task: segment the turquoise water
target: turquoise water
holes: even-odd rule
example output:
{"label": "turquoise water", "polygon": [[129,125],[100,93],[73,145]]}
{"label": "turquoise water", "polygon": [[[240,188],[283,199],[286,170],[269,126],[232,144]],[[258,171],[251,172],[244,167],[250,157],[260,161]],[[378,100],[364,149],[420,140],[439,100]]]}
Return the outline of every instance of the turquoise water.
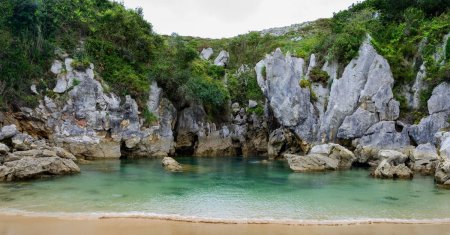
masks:
{"label": "turquoise water", "polygon": [[160,164],[160,160],[131,160],[103,161],[81,166],[82,173],[77,175],[30,182],[0,184],[0,212],[17,212],[79,214],[87,215],[94,214],[100,215],[169,217],[190,219],[239,220],[292,220],[297,221],[378,220],[390,219],[403,220],[429,220],[450,218],[450,191],[438,188],[434,185],[433,178],[417,176],[411,181],[376,180],[370,177],[368,171],[363,169],[354,169],[349,171],[305,174],[291,172],[284,161],[263,162],[257,159],[231,158],[176,158],[187,170],[182,173],[171,173],[164,171]]}

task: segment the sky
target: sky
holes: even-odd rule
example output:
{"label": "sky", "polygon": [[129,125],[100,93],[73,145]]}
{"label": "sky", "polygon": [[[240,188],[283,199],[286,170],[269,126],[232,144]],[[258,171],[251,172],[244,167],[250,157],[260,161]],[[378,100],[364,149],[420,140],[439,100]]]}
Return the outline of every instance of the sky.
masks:
{"label": "sky", "polygon": [[180,35],[187,36],[196,36],[210,38],[232,37],[252,31],[290,25],[332,16],[334,12],[346,9],[353,3],[357,3],[357,0],[123,0],[126,7],[131,8],[142,7],[144,10],[144,16],[153,26],[155,31],[160,34],[171,34],[174,32]]}

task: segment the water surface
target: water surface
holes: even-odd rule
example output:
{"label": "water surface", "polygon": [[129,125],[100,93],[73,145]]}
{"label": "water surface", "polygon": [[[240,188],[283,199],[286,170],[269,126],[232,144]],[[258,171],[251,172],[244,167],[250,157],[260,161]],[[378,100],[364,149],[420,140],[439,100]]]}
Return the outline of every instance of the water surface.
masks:
{"label": "water surface", "polygon": [[394,219],[399,220],[429,220],[450,218],[450,191],[438,188],[434,185],[433,178],[417,176],[411,181],[402,181],[380,180],[371,178],[368,171],[363,169],[355,169],[348,171],[303,174],[291,172],[284,161],[265,162],[255,158],[176,158],[187,170],[182,173],[172,173],[164,171],[159,160],[134,160],[100,161],[81,166],[82,173],[77,175],[30,182],[0,184],[0,212],[66,213],[101,214],[128,216],[145,215],[158,216],[175,216],[179,218],[192,218],[230,220],[278,220],[325,221]]}

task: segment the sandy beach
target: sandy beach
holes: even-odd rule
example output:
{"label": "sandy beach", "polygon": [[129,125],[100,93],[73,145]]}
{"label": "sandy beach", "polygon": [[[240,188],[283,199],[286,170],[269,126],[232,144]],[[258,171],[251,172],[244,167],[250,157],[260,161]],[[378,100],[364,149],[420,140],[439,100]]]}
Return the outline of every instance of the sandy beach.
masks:
{"label": "sandy beach", "polygon": [[262,235],[266,234],[301,235],[305,234],[312,235],[332,234],[335,235],[368,235],[374,234],[411,235],[417,234],[438,235],[450,234],[450,224],[381,224],[341,225],[291,225],[269,224],[223,224],[182,222],[146,219],[121,218],[115,219],[82,219],[12,216],[0,216],[0,235],[73,235],[77,234],[90,235],[118,235],[122,234],[133,235],[149,234],[166,235],[197,235],[204,234],[227,235],[255,234]]}

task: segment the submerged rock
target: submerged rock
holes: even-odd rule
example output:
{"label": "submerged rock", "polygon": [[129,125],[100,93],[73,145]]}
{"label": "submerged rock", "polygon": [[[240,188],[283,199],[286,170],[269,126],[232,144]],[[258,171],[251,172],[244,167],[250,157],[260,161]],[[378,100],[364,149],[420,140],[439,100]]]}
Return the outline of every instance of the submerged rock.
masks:
{"label": "submerged rock", "polygon": [[183,169],[181,165],[174,159],[170,157],[164,157],[162,161],[162,166],[168,171],[175,172],[182,171]]}

